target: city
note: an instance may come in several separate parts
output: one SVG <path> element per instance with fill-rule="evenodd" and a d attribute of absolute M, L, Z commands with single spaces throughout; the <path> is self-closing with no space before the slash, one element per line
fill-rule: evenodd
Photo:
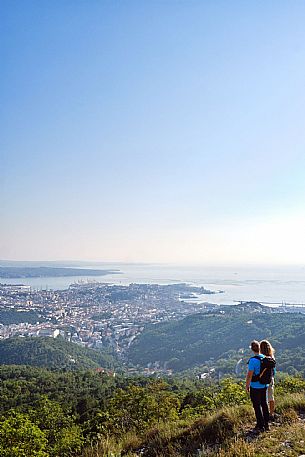
<path fill-rule="evenodd" d="M 183 284 L 162 285 L 154 284 L 132 284 L 128 286 L 112 285 L 96 282 L 81 282 L 73 284 L 66 290 L 33 290 L 28 286 L 20 284 L 16 285 L 0 284 L 0 291 L 0 339 L 29 336 L 34 337 L 48 336 L 54 338 L 60 335 L 67 340 L 94 349 L 109 348 L 122 358 L 134 339 L 143 331 L 145 325 L 158 323 L 182 318 L 201 311 L 216 308 L 208 303 L 199 304 L 186 301 L 199 295 L 215 293 L 200 287 L 194 287 Z"/>

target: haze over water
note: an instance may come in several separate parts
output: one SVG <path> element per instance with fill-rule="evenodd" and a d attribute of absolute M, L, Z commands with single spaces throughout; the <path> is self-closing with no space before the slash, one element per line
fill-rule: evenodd
<path fill-rule="evenodd" d="M 15 279 L 0 279 L 0 282 L 13 284 L 20 283 L 26 284 L 36 288 L 65 289 L 72 283 L 82 280 L 97 281 L 125 285 L 132 283 L 169 284 L 183 282 L 204 287 L 214 291 L 222 290 L 224 293 L 212 295 L 204 295 L 200 297 L 200 301 L 207 301 L 211 303 L 233 304 L 236 300 L 275 303 L 279 304 L 283 302 L 296 304 L 305 303 L 305 267 L 229 267 L 183 266 L 152 264 L 131 264 L 103 263 L 98 266 L 94 264 L 82 265 L 81 268 L 108 269 L 119 269 L 122 274 L 112 274 L 100 276 L 84 277 L 29 278 Z"/>

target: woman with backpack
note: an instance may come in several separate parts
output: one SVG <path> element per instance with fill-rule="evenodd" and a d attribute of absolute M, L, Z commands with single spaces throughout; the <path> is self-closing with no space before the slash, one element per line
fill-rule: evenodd
<path fill-rule="evenodd" d="M 274 381 L 275 369 L 274 367 L 273 372 L 272 379 L 268 387 L 267 392 L 267 397 L 269 405 L 269 411 L 270 421 L 274 421 L 275 408 L 274 391 Z M 268 357 L 274 360 L 274 350 L 272 346 L 268 340 L 262 340 L 260 343 L 260 350 L 261 354 L 265 355 L 265 357 Z"/>

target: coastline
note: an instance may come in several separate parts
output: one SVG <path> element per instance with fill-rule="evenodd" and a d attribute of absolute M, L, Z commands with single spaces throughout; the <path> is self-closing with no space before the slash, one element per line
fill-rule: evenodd
<path fill-rule="evenodd" d="M 81 268 L 73 268 L 78 272 L 78 276 L 22 278 L 0 278 L 0 282 L 11 284 L 22 283 L 36 289 L 45 289 L 60 290 L 67 289 L 71 283 L 89 281 L 94 281 L 124 286 L 132 283 L 145 284 L 164 284 L 184 283 L 198 287 L 203 287 L 215 292 L 222 290 L 222 293 L 201 296 L 195 299 L 196 302 L 209 302 L 215 304 L 232 305 L 239 301 L 250 301 L 262 303 L 276 303 L 280 305 L 284 303 L 298 304 L 305 303 L 305 277 L 304 268 L 262 268 L 210 267 L 203 267 L 177 266 L 167 265 L 104 263 L 101 270 L 94 268 L 99 272 L 97 276 L 89 276 L 88 271 L 94 265 L 81 265 Z M 80 271 L 85 274 L 79 276 Z"/>

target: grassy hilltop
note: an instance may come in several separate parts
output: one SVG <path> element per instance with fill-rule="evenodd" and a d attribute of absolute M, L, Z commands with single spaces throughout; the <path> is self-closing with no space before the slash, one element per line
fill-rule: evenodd
<path fill-rule="evenodd" d="M 271 427 L 269 432 L 258 435 L 252 432 L 254 420 L 252 408 L 249 404 L 221 408 L 216 412 L 202 417 L 192 421 L 173 424 L 167 423 L 149 430 L 141 439 L 135 440 L 132 444 L 132 439 L 126 440 L 122 454 L 132 457 L 142 456 L 147 457 L 203 457 L 207 455 L 211 457 L 256 457 L 299 456 L 304 453 L 305 433 L 305 402 L 304 393 L 300 394 L 289 394 L 284 398 L 279 399 L 278 404 L 279 418 Z M 107 446 L 99 453 L 86 454 L 91 457 L 107 455 Z"/>

